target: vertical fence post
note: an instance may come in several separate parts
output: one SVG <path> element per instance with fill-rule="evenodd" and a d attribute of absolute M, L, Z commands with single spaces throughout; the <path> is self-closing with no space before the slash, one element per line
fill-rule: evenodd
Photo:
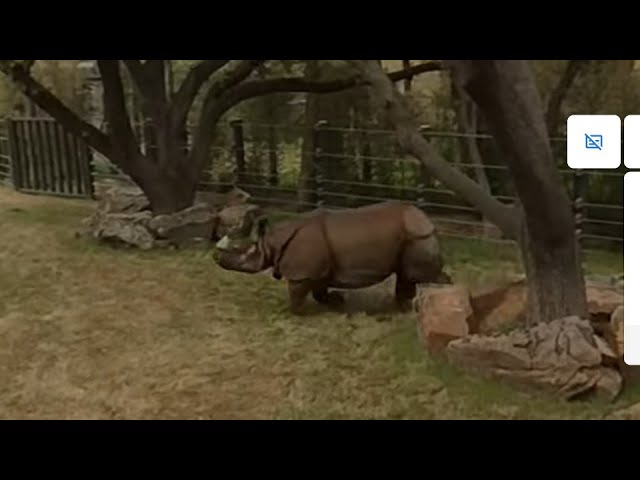
<path fill-rule="evenodd" d="M 87 133 L 83 133 L 82 136 L 83 141 L 82 146 L 86 153 L 87 171 L 87 182 L 88 192 L 91 199 L 94 200 L 96 199 L 96 194 L 95 183 L 96 179 L 95 168 L 95 157 L 96 153 L 86 142 Z"/>
<path fill-rule="evenodd" d="M 243 121 L 239 119 L 230 121 L 233 132 L 233 148 L 235 155 L 235 166 L 234 170 L 235 176 L 235 182 L 239 187 L 245 180 L 245 174 L 246 170 L 245 157 L 244 134 Z"/>
<path fill-rule="evenodd" d="M 16 128 L 16 123 L 11 119 L 7 119 L 6 122 L 8 142 L 9 148 L 8 152 L 10 159 L 11 180 L 12 180 L 13 187 L 17 192 L 23 187 L 22 174 L 19 156 L 20 155 Z"/>
<path fill-rule="evenodd" d="M 426 197 L 425 199 L 426 191 L 427 173 L 422 161 L 418 160 L 418 170 L 417 201 L 417 207 L 424 210 L 426 207 Z M 431 127 L 427 125 L 421 125 L 419 129 L 422 136 L 426 137 Z"/>
<path fill-rule="evenodd" d="M 581 170 L 575 170 L 573 177 L 573 195 L 575 227 L 576 236 L 576 240 L 578 247 L 582 247 L 582 241 L 585 213 L 585 199 L 588 187 L 588 176 Z"/>
<path fill-rule="evenodd" d="M 273 186 L 277 186 L 279 184 L 278 171 L 278 165 L 279 161 L 278 154 L 278 145 L 275 126 L 270 125 L 268 126 L 269 164 L 268 181 L 269 185 Z"/>
<path fill-rule="evenodd" d="M 327 126 L 329 122 L 322 120 L 316 123 L 313 128 L 312 140 L 313 154 L 313 166 L 315 183 L 314 187 L 316 194 L 316 207 L 321 209 L 324 203 L 323 192 L 324 194 L 323 186 L 324 162 L 322 148 L 320 140 L 321 140 L 322 128 Z"/>

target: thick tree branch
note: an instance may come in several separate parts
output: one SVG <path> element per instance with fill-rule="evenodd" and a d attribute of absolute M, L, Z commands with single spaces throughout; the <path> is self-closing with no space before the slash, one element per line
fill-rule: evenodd
<path fill-rule="evenodd" d="M 185 159 L 186 163 L 194 161 L 198 164 L 198 168 L 194 172 L 199 175 L 201 169 L 206 162 L 211 138 L 215 124 L 220 116 L 219 98 L 234 87 L 250 76 L 253 71 L 264 61 L 261 60 L 247 60 L 238 62 L 235 66 L 214 82 L 209 89 L 205 97 L 199 123 L 195 133 L 193 146 L 191 154 Z"/>
<path fill-rule="evenodd" d="M 144 64 L 147 79 L 152 83 L 156 93 L 155 97 L 161 100 L 163 108 L 168 104 L 169 100 L 167 93 L 166 76 L 165 69 L 166 65 L 164 60 L 147 60 Z"/>
<path fill-rule="evenodd" d="M 191 68 L 172 100 L 172 106 L 171 115 L 174 120 L 174 125 L 185 125 L 190 110 L 197 95 L 201 88 L 212 75 L 227 64 L 230 60 L 205 60 Z"/>
<path fill-rule="evenodd" d="M 198 163 L 200 169 L 206 164 L 211 140 L 211 134 L 221 116 L 234 106 L 246 100 L 268 94 L 292 92 L 304 92 L 321 94 L 338 92 L 364 84 L 359 73 L 348 78 L 329 81 L 314 81 L 301 77 L 290 77 L 261 80 L 256 80 L 244 82 L 229 90 L 220 88 L 215 90 L 213 86 L 205 102 L 195 136 L 192 150 L 187 161 Z M 443 68 L 441 62 L 427 62 L 407 69 L 394 72 L 388 74 L 389 80 L 395 82 L 427 72 L 438 71 Z"/>
<path fill-rule="evenodd" d="M 396 89 L 393 85 L 390 78 L 384 72 L 378 63 L 374 61 L 353 61 L 354 64 L 359 70 L 371 89 L 373 103 L 386 113 L 397 133 L 398 141 L 401 147 L 422 163 L 428 172 L 457 193 L 471 205 L 477 208 L 489 220 L 498 226 L 506 237 L 517 238 L 520 218 L 515 209 L 501 203 L 485 191 L 475 182 L 458 170 L 449 165 L 420 133 L 419 127 L 408 106 L 405 99 Z"/>
<path fill-rule="evenodd" d="M 588 64 L 588 60 L 570 60 L 567 65 L 561 77 L 552 92 L 547 103 L 546 116 L 546 122 L 549 133 L 552 136 L 556 135 L 560 124 L 562 105 L 570 89 L 578 75 L 584 68 Z"/>
<path fill-rule="evenodd" d="M 534 241 L 551 246 L 566 241 L 567 227 L 573 224 L 570 202 L 553 159 L 542 103 L 530 70 L 526 61 L 470 60 L 458 60 L 449 62 L 453 74 L 482 110 L 497 143 L 504 154 L 526 216 L 528 230 Z"/>
<path fill-rule="evenodd" d="M 137 89 L 142 93 L 147 80 L 146 75 L 146 71 L 141 61 L 139 60 L 122 60 L 130 74 L 134 84 Z"/>
<path fill-rule="evenodd" d="M 104 86 L 103 90 L 105 118 L 108 124 L 110 132 L 110 136 L 114 154 L 111 159 L 117 164 L 124 162 L 127 159 L 137 158 L 139 153 L 136 139 L 131 126 L 126 108 L 125 96 L 119 69 L 118 60 L 98 60 L 97 62 Z"/>
<path fill-rule="evenodd" d="M 257 80 L 245 83 L 239 87 L 238 93 L 234 92 L 234 96 L 242 100 L 271 93 L 297 92 L 316 93 L 320 94 L 325 93 L 332 93 L 356 87 L 365 83 L 360 75 L 354 75 L 346 78 L 328 81 L 317 81 L 311 80 L 301 77 L 278 78 L 263 80 Z M 440 62 L 427 62 L 422 64 L 388 74 L 388 78 L 393 82 L 404 80 L 418 75 L 423 73 L 443 70 Z"/>
<path fill-rule="evenodd" d="M 25 95 L 60 123 L 66 129 L 70 132 L 81 137 L 93 148 L 103 155 L 109 158 L 112 154 L 108 136 L 89 123 L 84 121 L 35 79 L 31 77 L 27 68 L 22 64 L 8 60 L 0 60 L 0 69 L 21 91 Z"/>
<path fill-rule="evenodd" d="M 162 120 L 168 108 L 168 100 L 165 82 L 164 61 L 160 60 L 150 60 L 143 64 L 140 60 L 123 60 L 124 63 L 132 78 L 134 85 L 142 100 L 142 107 L 146 116 L 154 118 L 156 122 Z"/>

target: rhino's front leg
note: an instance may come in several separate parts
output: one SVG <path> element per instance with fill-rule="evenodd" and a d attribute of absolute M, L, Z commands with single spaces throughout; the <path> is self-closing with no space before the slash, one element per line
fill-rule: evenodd
<path fill-rule="evenodd" d="M 308 281 L 289 281 L 288 286 L 290 306 L 291 313 L 295 315 L 301 315 L 305 312 L 303 308 L 305 300 L 312 287 Z"/>

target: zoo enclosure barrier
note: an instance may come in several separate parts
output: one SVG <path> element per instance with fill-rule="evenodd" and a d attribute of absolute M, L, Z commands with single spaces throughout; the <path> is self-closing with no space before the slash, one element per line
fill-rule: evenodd
<path fill-rule="evenodd" d="M 275 213 L 292 214 L 318 207 L 333 208 L 348 208 L 391 199 L 410 201 L 429 213 L 442 235 L 498 241 L 504 241 L 495 227 L 484 220 L 481 214 L 427 172 L 423 165 L 401 151 L 397 144 L 394 131 L 365 128 L 347 128 L 320 122 L 313 127 L 248 123 L 237 120 L 231 123 L 226 145 L 218 145 L 213 148 L 211 169 L 202 183 L 204 188 L 215 189 L 236 185 L 251 193 L 255 202 L 271 208 Z M 571 170 L 566 165 L 566 138 L 552 138 L 553 154 L 564 185 L 573 203 L 578 239 L 584 247 L 621 250 L 623 245 L 623 170 Z M 432 131 L 424 128 L 423 134 L 441 157 L 479 183 L 496 198 L 508 205 L 516 201 L 516 193 L 504 158 L 491 136 Z"/>
<path fill-rule="evenodd" d="M 93 198 L 92 151 L 84 141 L 69 133 L 56 121 L 48 117 L 12 117 L 0 122 L 0 179 L 17 190 L 26 193 L 37 193 L 80 198 Z"/>
<path fill-rule="evenodd" d="M 211 149 L 211 165 L 202 175 L 200 190 L 225 192 L 233 184 L 249 192 L 255 202 L 277 214 L 293 215 L 322 206 L 326 208 L 347 208 L 393 199 L 410 201 L 430 214 L 442 235 L 503 241 L 497 229 L 483 220 L 482 215 L 430 175 L 422 165 L 399 150 L 393 131 L 367 128 L 349 128 L 320 122 L 314 126 L 262 124 L 234 120 Z M 0 123 L 0 180 L 22 191 L 87 198 L 93 198 L 97 187 L 109 181 L 133 183 L 107 160 L 89 149 L 83 141 L 69 135 L 51 118 L 12 118 Z M 552 139 L 553 152 L 565 186 L 573 201 L 578 239 L 586 247 L 621 250 L 623 243 L 623 171 L 587 171 L 571 170 L 566 167 L 566 138 Z M 505 163 L 491 136 L 424 130 L 423 134 L 445 160 L 477 181 L 495 197 L 506 203 L 514 203 L 516 195 Z M 147 141 L 141 147 L 145 150 L 154 147 Z"/>

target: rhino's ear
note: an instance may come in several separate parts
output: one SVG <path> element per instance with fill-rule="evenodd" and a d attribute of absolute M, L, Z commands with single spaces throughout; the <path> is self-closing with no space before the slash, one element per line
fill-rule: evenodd
<path fill-rule="evenodd" d="M 252 237 L 252 240 L 256 242 L 265 235 L 268 225 L 269 221 L 268 217 L 264 216 L 259 216 L 255 221 L 254 226 L 251 237 Z"/>

